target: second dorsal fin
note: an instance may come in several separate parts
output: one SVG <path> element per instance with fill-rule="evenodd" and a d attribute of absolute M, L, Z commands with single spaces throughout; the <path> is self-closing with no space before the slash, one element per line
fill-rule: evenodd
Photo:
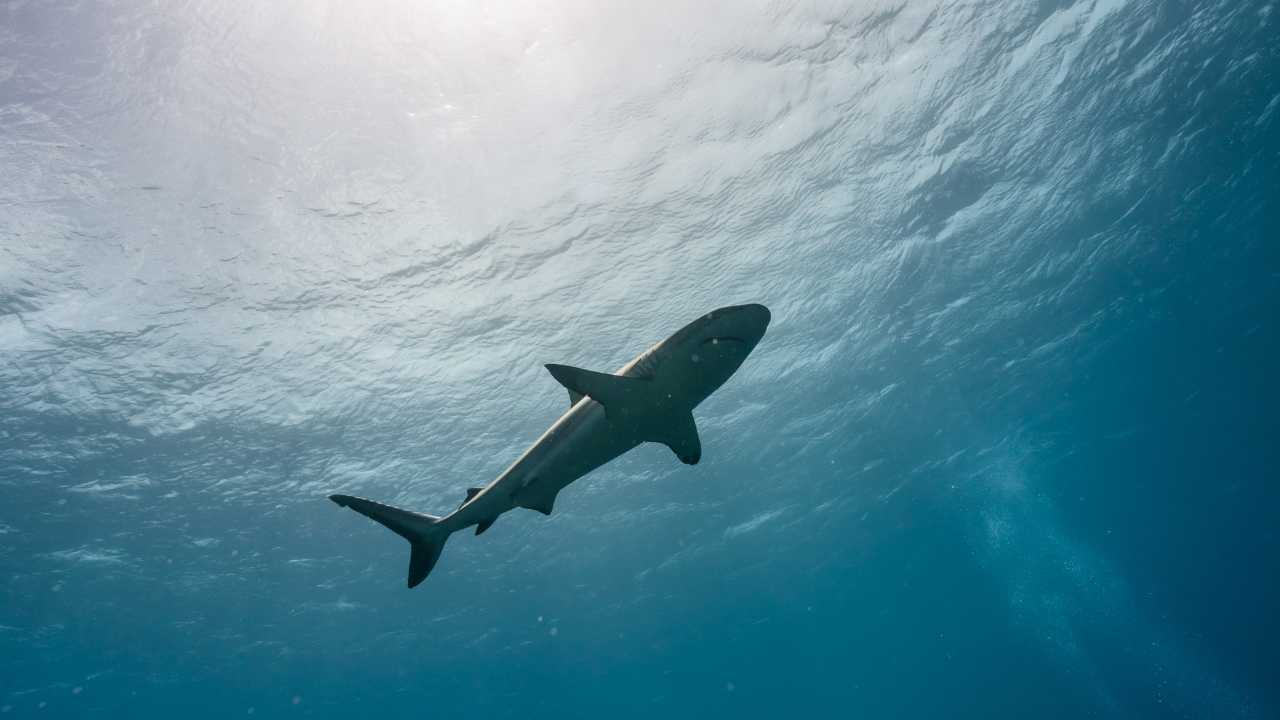
<path fill-rule="evenodd" d="M 475 487 L 471 487 L 466 490 L 466 496 L 462 504 L 463 505 L 472 500 L 475 496 L 477 494 L 483 490 L 483 488 Z"/>

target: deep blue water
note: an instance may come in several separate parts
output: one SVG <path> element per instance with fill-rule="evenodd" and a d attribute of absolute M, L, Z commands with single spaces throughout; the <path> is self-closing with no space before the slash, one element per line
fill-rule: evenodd
<path fill-rule="evenodd" d="M 49 2 L 0 4 L 0 713 L 15 717 L 959 717 L 1272 718 L 1280 715 L 1280 496 L 1275 408 L 1280 406 L 1280 47 L 1272 2 L 1091 1 L 991 2 L 405 3 Z M 440 515 L 502 470 L 565 409 L 564 392 L 540 366 L 551 361 L 610 371 L 708 309 L 741 301 L 769 304 L 774 324 L 739 374 L 698 409 L 703 461 L 692 468 L 647 445 L 566 489 L 551 517 L 516 510 L 481 537 L 456 536 L 426 584 L 406 591 L 407 544 L 324 497 L 344 491 Z"/>

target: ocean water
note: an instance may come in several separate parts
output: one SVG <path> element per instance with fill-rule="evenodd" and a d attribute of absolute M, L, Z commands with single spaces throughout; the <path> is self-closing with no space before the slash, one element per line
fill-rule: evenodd
<path fill-rule="evenodd" d="M 1273 412 L 1280 406 L 1280 9 L 1270 0 L 813 1 L 191 2 L 0 2 L 0 715 L 48 718 L 653 718 L 757 717 L 1268 718 L 1280 717 L 1280 444 Z M 566 408 L 565 392 L 541 367 L 550 361 L 609 371 L 712 307 L 761 301 L 774 311 L 769 333 L 737 375 L 698 409 L 703 462 L 687 468 L 662 447 L 645 445 L 566 489 L 550 517 L 517 509 L 479 538 L 460 533 L 423 586 L 406 590 L 407 544 L 324 497 L 342 491 L 440 515 L 498 474 Z"/>

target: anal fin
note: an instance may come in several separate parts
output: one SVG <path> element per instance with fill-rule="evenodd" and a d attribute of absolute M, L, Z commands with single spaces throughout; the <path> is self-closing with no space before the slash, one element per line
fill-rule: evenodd
<path fill-rule="evenodd" d="M 481 534 L 491 527 L 496 520 L 497 516 L 492 517 L 482 521 L 477 524 L 475 534 L 477 536 Z"/>

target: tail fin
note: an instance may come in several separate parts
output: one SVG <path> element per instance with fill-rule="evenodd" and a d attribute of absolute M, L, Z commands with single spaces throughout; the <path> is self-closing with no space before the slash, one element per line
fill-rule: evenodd
<path fill-rule="evenodd" d="M 409 541 L 412 546 L 407 584 L 410 589 L 422 582 L 435 566 L 449 533 L 438 526 L 440 518 L 398 508 L 362 498 L 345 495 L 332 495 L 328 498 L 340 506 L 349 508 L 381 524 Z"/>

